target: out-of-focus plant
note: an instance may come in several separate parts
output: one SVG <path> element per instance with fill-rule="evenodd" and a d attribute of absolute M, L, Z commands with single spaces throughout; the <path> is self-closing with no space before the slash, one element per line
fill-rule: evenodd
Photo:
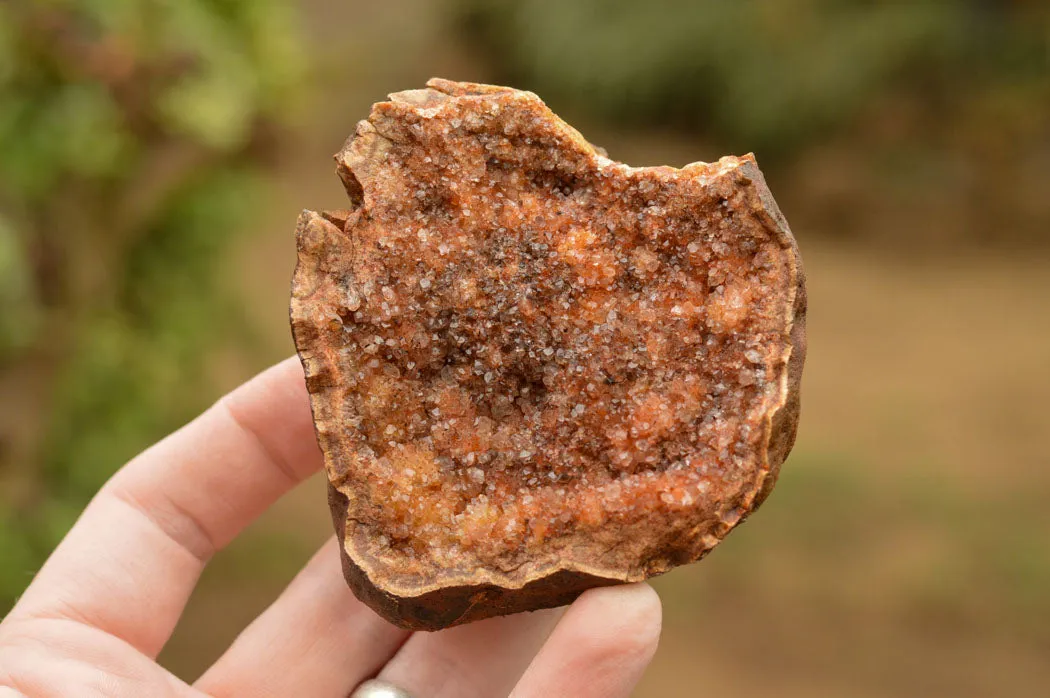
<path fill-rule="evenodd" d="M 104 479 L 131 454 L 199 409 L 206 355 L 244 327 L 217 268 L 231 239 L 259 198 L 260 174 L 275 146 L 274 135 L 288 115 L 305 65 L 286 0 L 47 0 L 0 2 L 0 421 L 0 614 L 21 590 L 37 565 Z"/>
<path fill-rule="evenodd" d="M 1039 0 L 987 0 L 879 2 L 864 0 L 648 0 L 459 0 L 462 29 L 495 68 L 497 78 L 542 93 L 557 110 L 613 122 L 699 134 L 722 151 L 756 151 L 762 164 L 783 175 L 776 188 L 790 204 L 794 185 L 800 197 L 819 198 L 826 220 L 809 220 L 810 228 L 908 243 L 936 244 L 951 239 L 1001 243 L 1050 242 L 1050 200 L 1042 194 L 1050 184 L 1050 4 Z"/>
<path fill-rule="evenodd" d="M 569 4 L 556 0 L 465 0 L 464 17 L 469 34 L 487 48 L 508 76 L 571 103 L 622 119 L 643 119 L 648 123 L 714 130 L 724 137 L 773 151 L 792 149 L 855 114 L 868 100 L 879 97 L 896 85 L 941 92 L 972 88 L 1004 74 L 1031 80 L 1046 78 L 1048 27 L 1037 3 L 976 0 L 948 3 L 931 0 L 884 4 L 857 0 L 808 0 L 786 3 L 779 0 L 651 0 L 583 0 Z"/>

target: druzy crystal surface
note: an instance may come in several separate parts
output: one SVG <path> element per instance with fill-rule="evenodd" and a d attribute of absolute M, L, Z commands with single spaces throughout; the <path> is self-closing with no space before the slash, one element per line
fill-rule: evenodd
<path fill-rule="evenodd" d="M 489 615 L 563 603 L 588 586 L 642 579 L 700 558 L 765 497 L 794 438 L 804 340 L 805 291 L 797 247 L 751 155 L 685 166 L 633 168 L 610 160 L 549 111 L 535 95 L 507 88 L 434 80 L 424 89 L 397 93 L 375 107 L 335 159 L 351 202 L 347 210 L 301 214 L 298 230 L 299 261 L 293 286 L 292 319 L 296 343 L 304 364 L 348 578 L 358 594 L 390 619 L 410 627 L 438 627 Z"/>

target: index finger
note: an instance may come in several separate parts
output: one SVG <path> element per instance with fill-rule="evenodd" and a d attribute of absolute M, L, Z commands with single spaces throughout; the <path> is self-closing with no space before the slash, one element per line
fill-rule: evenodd
<path fill-rule="evenodd" d="M 126 641 L 153 658 L 167 641 L 207 560 L 283 494 L 320 467 L 322 460 L 315 438 L 302 368 L 294 356 L 262 373 L 218 401 L 202 415 L 129 462 L 102 488 L 52 555 L 9 616 L 7 623 L 24 618 L 64 618 L 91 625 Z"/>

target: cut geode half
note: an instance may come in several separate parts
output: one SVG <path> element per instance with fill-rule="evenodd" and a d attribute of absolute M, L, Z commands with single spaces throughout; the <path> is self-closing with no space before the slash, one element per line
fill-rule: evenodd
<path fill-rule="evenodd" d="M 301 214 L 291 308 L 293 335 L 304 366 L 347 580 L 359 598 L 397 626 L 432 630 L 496 615 L 563 605 L 589 587 L 642 580 L 702 557 L 765 499 L 794 440 L 799 414 L 799 386 L 805 350 L 806 288 L 797 246 L 751 155 L 685 166 L 632 168 L 607 159 L 528 91 L 436 79 L 376 104 L 336 158 L 351 204 L 348 210 Z"/>

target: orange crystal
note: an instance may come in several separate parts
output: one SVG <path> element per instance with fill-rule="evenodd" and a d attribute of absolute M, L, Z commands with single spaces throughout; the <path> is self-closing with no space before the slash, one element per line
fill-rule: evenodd
<path fill-rule="evenodd" d="M 531 93 L 500 87 L 432 80 L 426 89 L 397 93 L 376 106 L 336 158 L 352 209 L 301 215 L 291 313 L 294 336 L 306 373 L 348 580 L 358 594 L 387 618 L 408 628 L 436 628 L 492 615 L 566 603 L 588 586 L 639 580 L 700 558 L 765 498 L 794 439 L 804 344 L 805 288 L 797 247 L 751 155 L 685 166 L 632 168 L 605 158 Z"/>

